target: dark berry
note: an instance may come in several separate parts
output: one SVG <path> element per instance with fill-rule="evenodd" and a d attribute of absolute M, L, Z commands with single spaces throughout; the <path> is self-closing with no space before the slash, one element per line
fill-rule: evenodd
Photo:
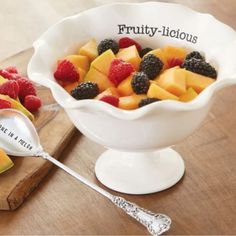
<path fill-rule="evenodd" d="M 82 83 L 74 89 L 71 92 L 71 96 L 78 100 L 85 99 L 92 99 L 98 95 L 99 93 L 99 88 L 97 84 L 92 82 L 85 82 L 83 83 Z"/>
<path fill-rule="evenodd" d="M 147 54 L 149 55 L 144 56 L 140 64 L 140 71 L 142 71 L 147 75 L 149 79 L 154 79 L 161 71 L 163 67 L 163 63 L 159 58 L 152 54 Z"/>
<path fill-rule="evenodd" d="M 185 60 L 189 60 L 193 58 L 201 60 L 205 60 L 205 58 L 199 53 L 201 52 L 195 51 L 192 52 L 188 54 L 187 55 L 185 58 Z"/>
<path fill-rule="evenodd" d="M 148 47 L 143 49 L 139 52 L 139 54 L 141 58 L 149 52 L 153 50 L 154 49 Z"/>
<path fill-rule="evenodd" d="M 97 47 L 98 53 L 99 55 L 106 51 L 110 49 L 112 50 L 114 54 L 118 53 L 119 49 L 119 46 L 117 42 L 112 39 L 105 39 L 103 40 L 99 43 L 98 48 Z"/>
<path fill-rule="evenodd" d="M 143 99 L 139 102 L 138 106 L 141 107 L 142 107 L 155 102 L 160 101 L 159 99 L 155 98 L 145 98 L 147 99 Z"/>
<path fill-rule="evenodd" d="M 213 78 L 215 79 L 217 76 L 217 72 L 214 67 L 213 67 L 208 63 L 204 61 L 197 59 L 193 58 L 189 60 L 185 60 L 181 67 L 193 72 L 196 73 Z"/>
<path fill-rule="evenodd" d="M 149 89 L 150 83 L 149 79 L 145 73 L 143 72 L 139 72 L 135 74 L 134 75 L 131 81 L 131 85 L 133 90 L 136 94 L 143 94 L 147 93 L 148 89 Z"/>

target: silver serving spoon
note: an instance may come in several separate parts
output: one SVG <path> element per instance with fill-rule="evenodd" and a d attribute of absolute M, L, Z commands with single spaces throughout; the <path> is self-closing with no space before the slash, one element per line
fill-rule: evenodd
<path fill-rule="evenodd" d="M 0 112 L 0 147 L 4 149 L 9 155 L 17 156 L 21 156 L 23 157 L 28 156 L 41 157 L 51 162 L 71 175 L 81 182 L 104 196 L 113 202 L 114 204 L 122 209 L 129 215 L 145 226 L 152 235 L 160 235 L 170 229 L 171 219 L 167 216 L 163 214 L 156 214 L 149 211 L 145 209 L 140 207 L 133 203 L 128 201 L 121 197 L 113 195 L 103 189 L 85 178 L 63 164 L 49 155 L 48 153 L 44 151 L 40 143 L 39 137 L 36 130 L 34 126 L 31 122 L 25 115 L 20 112 L 16 110 L 10 109 L 2 109 Z"/>

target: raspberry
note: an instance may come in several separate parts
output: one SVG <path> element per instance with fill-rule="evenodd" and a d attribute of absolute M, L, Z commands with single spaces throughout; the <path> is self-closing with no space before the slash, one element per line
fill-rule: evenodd
<path fill-rule="evenodd" d="M 154 55 L 150 54 L 144 56 L 140 64 L 140 71 L 142 71 L 147 75 L 149 79 L 154 79 L 161 71 L 163 67 L 163 63 L 159 58 Z"/>
<path fill-rule="evenodd" d="M 16 80 L 22 77 L 20 75 L 15 73 L 11 73 L 8 71 L 4 69 L 3 69 L 1 70 L 0 71 L 0 75 L 6 79 L 11 80 Z"/>
<path fill-rule="evenodd" d="M 104 96 L 99 100 L 107 103 L 110 103 L 108 104 L 112 105 L 116 107 L 118 107 L 119 103 L 119 98 L 111 95 L 106 95 Z"/>
<path fill-rule="evenodd" d="M 34 112 L 38 110 L 41 106 L 42 105 L 41 100 L 39 97 L 32 95 L 27 95 L 24 100 L 24 103 L 23 104 L 25 108 L 31 112 Z"/>
<path fill-rule="evenodd" d="M 19 91 L 19 86 L 17 82 L 13 80 L 10 80 L 4 83 L 0 86 L 0 94 L 2 94 L 7 95 L 12 98 L 15 99 L 18 97 Z"/>
<path fill-rule="evenodd" d="M 138 106 L 141 107 L 142 107 L 155 102 L 160 101 L 159 99 L 155 98 L 145 98 L 147 99 L 143 99 L 139 102 Z"/>
<path fill-rule="evenodd" d="M 134 40 L 128 37 L 124 37 L 120 39 L 119 42 L 119 48 L 125 48 L 135 45 L 138 51 L 140 52 L 142 49 L 141 45 Z"/>
<path fill-rule="evenodd" d="M 4 109 L 11 108 L 11 102 L 3 99 L 0 99 L 0 109 Z"/>
<path fill-rule="evenodd" d="M 167 61 L 168 65 L 168 68 L 171 68 L 177 66 L 181 66 L 183 62 L 183 60 L 179 58 L 174 58 L 176 57 L 172 58 Z"/>
<path fill-rule="evenodd" d="M 97 84 L 93 82 L 84 82 L 71 91 L 71 96 L 78 100 L 85 99 L 92 99 L 97 96 L 99 92 L 99 88 Z"/>
<path fill-rule="evenodd" d="M 98 52 L 99 56 L 100 55 L 104 52 L 110 49 L 112 50 L 114 54 L 118 53 L 119 49 L 119 46 L 117 42 L 112 39 L 106 39 L 102 40 L 99 44 L 97 48 Z"/>
<path fill-rule="evenodd" d="M 136 94 L 143 94 L 147 93 L 148 89 L 149 89 L 150 83 L 149 79 L 145 73 L 143 72 L 139 72 L 137 73 L 133 76 L 133 77 L 131 81 L 131 85 L 133 90 Z"/>
<path fill-rule="evenodd" d="M 112 60 L 108 75 L 109 80 L 115 84 L 116 86 L 122 81 L 130 75 L 134 70 L 134 68 L 132 64 L 125 62 L 119 59 L 113 59 L 113 62 Z"/>
<path fill-rule="evenodd" d="M 21 77 L 21 78 L 17 80 L 17 82 L 19 86 L 19 93 L 18 95 L 21 100 L 25 100 L 23 99 L 28 95 L 35 95 L 36 97 L 36 90 L 32 82 L 27 79 L 23 77 Z"/>
<path fill-rule="evenodd" d="M 17 68 L 13 66 L 8 66 L 10 67 L 6 67 L 5 70 L 6 71 L 10 73 L 17 74 L 18 74 Z"/>
<path fill-rule="evenodd" d="M 67 82 L 74 82 L 79 80 L 80 78 L 80 76 L 76 68 L 70 61 L 66 60 L 62 60 L 58 65 L 56 70 L 54 74 L 55 79 L 60 81 Z"/>

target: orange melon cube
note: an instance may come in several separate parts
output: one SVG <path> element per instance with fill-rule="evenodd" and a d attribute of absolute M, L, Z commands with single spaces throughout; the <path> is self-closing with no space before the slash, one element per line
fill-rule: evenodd
<path fill-rule="evenodd" d="M 132 46 L 130 46 L 130 47 L 119 50 L 119 51 L 116 55 L 117 58 L 129 63 L 131 63 L 134 67 L 137 72 L 139 69 L 140 64 L 141 60 L 141 59 L 139 55 L 138 51 L 135 45 Z"/>
<path fill-rule="evenodd" d="M 109 87 L 111 88 L 108 88 L 104 91 L 96 96 L 95 99 L 99 100 L 103 97 L 106 96 L 110 96 L 110 95 L 112 96 L 119 97 L 119 92 L 118 94 L 117 88 L 113 87 Z"/>
<path fill-rule="evenodd" d="M 131 83 L 133 76 L 132 74 L 129 76 L 118 85 L 117 89 L 120 95 L 123 96 L 128 96 L 134 93 L 132 88 Z"/>
<path fill-rule="evenodd" d="M 165 100 L 169 99 L 173 100 L 177 100 L 180 99 L 176 96 L 167 91 L 154 82 L 153 81 L 150 85 L 149 89 L 147 93 L 147 96 L 150 98 L 156 98 L 161 100 Z"/>
<path fill-rule="evenodd" d="M 157 81 L 158 85 L 167 91 L 177 96 L 179 96 L 185 93 L 186 91 L 186 74 L 184 69 L 181 69 L 177 67 L 173 67 L 175 68 L 168 69 L 163 72 L 158 78 L 156 81 Z"/>
<path fill-rule="evenodd" d="M 5 152 L 1 149 L 0 150 L 0 174 L 4 172 L 9 169 L 14 165 L 12 161 Z"/>
<path fill-rule="evenodd" d="M 112 60 L 116 58 L 114 54 L 111 49 L 110 49 L 106 51 L 100 55 L 91 63 L 91 67 L 92 67 L 99 71 L 105 75 L 107 76 L 109 72 L 110 67 Z"/>
<path fill-rule="evenodd" d="M 190 89 L 189 87 L 185 94 L 183 94 L 179 97 L 179 101 L 186 102 L 192 101 L 192 100 L 198 96 L 198 95 L 194 89 L 190 87 Z"/>
<path fill-rule="evenodd" d="M 65 86 L 64 87 L 64 88 L 68 93 L 72 93 L 70 92 L 77 87 L 80 83 L 79 81 L 75 81 L 75 82 L 68 84 Z"/>
<path fill-rule="evenodd" d="M 147 96 L 142 94 L 143 95 L 139 95 L 133 94 L 133 95 L 122 97 L 119 98 L 119 108 L 127 110 L 132 110 L 138 108 L 138 105 L 141 100 L 147 98 Z"/>
<path fill-rule="evenodd" d="M 178 58 L 184 60 L 187 54 L 187 50 L 184 48 L 177 47 L 171 46 L 167 46 L 162 49 L 164 54 L 167 59 L 168 60 L 174 58 Z"/>
<path fill-rule="evenodd" d="M 214 82 L 215 82 L 215 79 L 210 78 L 196 73 L 194 73 L 190 71 L 185 70 L 186 76 L 186 84 L 187 88 L 193 87 L 192 88 L 198 93 L 199 93 Z"/>
<path fill-rule="evenodd" d="M 78 50 L 78 54 L 80 55 L 87 56 L 89 58 L 90 62 L 94 60 L 98 55 L 97 46 L 96 40 L 94 39 L 92 39 L 89 41 Z"/>
<path fill-rule="evenodd" d="M 85 77 L 84 81 L 89 81 L 97 83 L 100 91 L 101 92 L 105 90 L 110 87 L 114 87 L 115 86 L 108 78 L 108 77 L 96 69 L 92 67 L 88 72 Z"/>
<path fill-rule="evenodd" d="M 78 67 L 82 69 L 86 72 L 89 70 L 89 66 L 90 66 L 89 60 L 87 56 L 77 55 L 69 55 L 65 57 L 65 59 L 70 61 L 77 69 Z"/>

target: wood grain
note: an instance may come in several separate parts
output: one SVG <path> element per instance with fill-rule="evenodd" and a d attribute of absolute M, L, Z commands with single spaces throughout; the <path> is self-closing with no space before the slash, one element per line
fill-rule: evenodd
<path fill-rule="evenodd" d="M 0 210 L 13 210 L 20 206 L 30 193 L 37 187 L 40 182 L 46 175 L 52 166 L 51 164 L 39 158 L 29 158 L 13 157 L 15 167 L 0 176 Z M 65 113 L 54 101 L 49 90 L 43 87 L 38 87 L 38 95 L 42 98 L 44 106 L 36 116 L 35 123 L 36 128 L 39 134 L 42 145 L 50 154 L 57 158 L 58 158 L 61 152 L 72 136 L 75 130 L 74 126 L 70 121 Z M 10 65 L 16 65 L 23 75 L 25 72 L 27 63 L 32 54 L 32 50 L 30 49 L 4 61 L 0 66 L 2 67 Z"/>
<path fill-rule="evenodd" d="M 183 156 L 186 166 L 186 172 L 184 178 L 174 187 L 159 193 L 141 196 L 133 196 L 123 195 L 128 199 L 135 202 L 144 207 L 156 212 L 162 212 L 170 215 L 173 221 L 171 229 L 167 234 L 172 235 L 236 235 L 236 147 L 236 87 L 230 87 L 219 93 L 212 110 L 207 119 L 198 131 L 179 144 L 175 148 Z M 6 235 L 15 234 L 35 235 L 39 234 L 44 235 L 140 235 L 148 234 L 144 228 L 126 215 L 101 196 L 82 185 L 60 170 L 54 168 L 44 180 L 39 187 L 27 200 L 24 205 L 14 212 L 0 212 L 0 234 Z M 66 148 L 61 154 L 63 162 L 94 182 L 99 184 L 94 175 L 94 165 L 97 157 L 103 152 L 104 148 L 92 142 L 85 137 L 76 134 Z M 199 11 L 212 13 L 218 18 L 236 29 L 236 0 L 230 0 L 221 1 L 215 0 L 198 1 L 190 0 L 176 0 L 171 2 L 176 2 L 190 6 Z"/>

